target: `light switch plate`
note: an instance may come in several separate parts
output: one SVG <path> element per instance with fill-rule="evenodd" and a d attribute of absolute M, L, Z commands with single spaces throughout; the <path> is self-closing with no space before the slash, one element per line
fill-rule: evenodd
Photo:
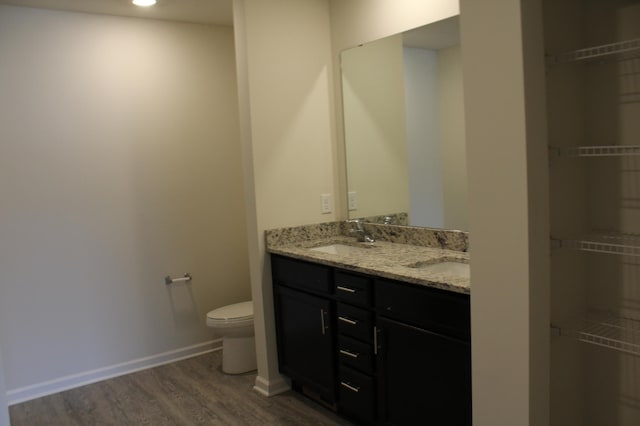
<path fill-rule="evenodd" d="M 321 194 L 321 213 L 323 214 L 327 214 L 332 212 L 332 205 L 331 194 Z"/>
<path fill-rule="evenodd" d="M 348 210 L 350 211 L 357 210 L 357 192 L 355 191 L 349 191 L 348 194 Z"/>

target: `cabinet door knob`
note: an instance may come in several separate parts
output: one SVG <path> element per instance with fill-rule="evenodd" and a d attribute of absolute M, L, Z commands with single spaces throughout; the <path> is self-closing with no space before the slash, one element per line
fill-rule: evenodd
<path fill-rule="evenodd" d="M 378 353 L 379 346 L 378 342 L 380 330 L 377 326 L 374 326 L 373 330 L 374 350 L 374 355 L 377 355 Z"/>
<path fill-rule="evenodd" d="M 359 392 L 359 387 L 352 386 L 351 384 L 341 381 L 341 386 L 354 392 L 357 393 Z"/>
<path fill-rule="evenodd" d="M 354 320 L 351 319 L 346 317 L 340 316 L 339 315 L 338 319 L 343 322 L 347 323 L 351 325 L 357 325 L 358 321 Z"/>
<path fill-rule="evenodd" d="M 358 291 L 355 289 L 339 285 L 335 288 L 338 290 L 350 293 L 355 293 Z"/>
<path fill-rule="evenodd" d="M 359 354 L 347 350 L 341 349 L 339 351 L 340 354 L 345 355 L 349 357 L 357 359 L 359 356 Z"/>

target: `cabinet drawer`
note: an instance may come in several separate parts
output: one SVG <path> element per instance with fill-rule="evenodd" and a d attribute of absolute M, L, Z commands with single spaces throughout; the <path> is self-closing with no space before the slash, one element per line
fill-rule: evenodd
<path fill-rule="evenodd" d="M 337 303 L 337 319 L 338 331 L 340 334 L 349 336 L 368 342 L 372 342 L 373 330 L 373 318 L 372 313 L 366 310 L 341 303 Z"/>
<path fill-rule="evenodd" d="M 470 303 L 468 295 L 387 280 L 381 279 L 376 281 L 375 288 L 376 311 L 383 316 L 460 339 L 470 341 Z"/>
<path fill-rule="evenodd" d="M 339 373 L 339 386 L 338 395 L 339 399 L 338 406 L 341 413 L 361 423 L 370 424 L 374 423 L 375 417 L 375 384 L 373 378 L 353 370 L 347 367 L 341 367 Z"/>
<path fill-rule="evenodd" d="M 363 306 L 370 306 L 372 297 L 371 287 L 372 283 L 372 278 L 337 270 L 339 271 L 335 271 L 334 280 L 335 295 L 339 300 Z"/>
<path fill-rule="evenodd" d="M 373 349 L 371 345 L 353 339 L 345 336 L 339 336 L 338 341 L 338 355 L 340 364 L 349 366 L 366 373 L 373 373 Z"/>
<path fill-rule="evenodd" d="M 323 265 L 315 264 L 279 256 L 272 256 L 272 270 L 275 283 L 295 288 L 304 289 L 327 294 L 331 292 L 331 268 Z"/>

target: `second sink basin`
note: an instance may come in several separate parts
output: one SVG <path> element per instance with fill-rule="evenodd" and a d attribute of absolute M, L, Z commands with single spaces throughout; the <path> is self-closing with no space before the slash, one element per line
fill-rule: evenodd
<path fill-rule="evenodd" d="M 458 277 L 465 278 L 470 278 L 470 269 L 469 264 L 455 261 L 443 261 L 441 262 L 427 262 L 410 265 L 410 267 L 419 269 L 435 273 L 444 273 Z"/>
<path fill-rule="evenodd" d="M 342 244 L 331 244 L 329 245 L 311 248 L 308 250 L 330 254 L 341 255 L 346 255 L 356 253 L 362 250 L 370 248 L 367 246 L 357 246 Z"/>

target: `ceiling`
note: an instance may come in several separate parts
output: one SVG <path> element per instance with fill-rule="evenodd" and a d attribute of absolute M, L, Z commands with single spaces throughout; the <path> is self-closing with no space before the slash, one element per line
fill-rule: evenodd
<path fill-rule="evenodd" d="M 132 4 L 130 0 L 0 0 L 0 4 L 79 12 L 93 13 L 156 19 L 179 21 L 205 24 L 232 25 L 233 21 L 232 10 L 232 0 L 158 0 L 156 5 L 149 7 L 139 7 Z"/>

